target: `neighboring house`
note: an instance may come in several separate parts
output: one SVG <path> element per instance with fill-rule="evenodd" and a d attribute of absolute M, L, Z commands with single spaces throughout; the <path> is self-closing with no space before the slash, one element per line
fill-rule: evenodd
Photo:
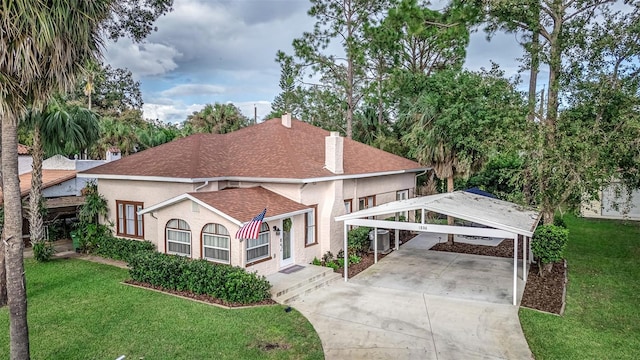
<path fill-rule="evenodd" d="M 18 144 L 18 171 L 19 175 L 29 172 L 31 172 L 32 168 L 33 159 L 30 153 L 30 148 L 27 146 L 22 144 Z"/>
<path fill-rule="evenodd" d="M 95 179 L 86 178 L 78 179 L 76 175 L 78 171 L 89 169 L 107 163 L 102 160 L 70 160 L 60 155 L 56 155 L 43 161 L 42 168 L 42 195 L 45 200 L 45 205 L 48 210 L 46 220 L 75 217 L 79 206 L 84 205 L 84 198 L 81 193 L 87 182 Z M 18 148 L 19 156 L 19 168 L 20 192 L 25 204 L 31 190 L 32 170 L 32 158 L 29 154 L 30 148 L 20 144 Z M 28 208 L 24 207 L 23 238 L 29 238 Z M 0 200 L 2 195 L 2 190 L 0 186 Z M 28 165 L 28 171 L 25 170 Z"/>
<path fill-rule="evenodd" d="M 342 249 L 343 225 L 334 221 L 335 216 L 395 200 L 413 197 L 417 173 L 427 170 L 417 163 L 323 130 L 285 115 L 282 119 L 274 119 L 227 134 L 197 134 L 162 145 L 80 173 L 78 177 L 98 178 L 98 191 L 107 198 L 110 210 L 108 221 L 114 224 L 114 232 L 117 236 L 150 241 L 156 244 L 159 251 L 239 266 L 267 275 L 294 264 L 306 264 L 330 251 L 335 255 Z M 235 240 L 235 234 L 239 228 L 261 212 L 266 207 L 267 212 L 257 240 Z"/>
<path fill-rule="evenodd" d="M 581 208 L 581 215 L 585 217 L 594 218 L 625 219 L 630 220 L 640 220 L 640 188 L 629 192 L 627 187 L 618 182 L 614 182 L 599 192 L 597 200 L 587 201 L 583 202 Z"/>

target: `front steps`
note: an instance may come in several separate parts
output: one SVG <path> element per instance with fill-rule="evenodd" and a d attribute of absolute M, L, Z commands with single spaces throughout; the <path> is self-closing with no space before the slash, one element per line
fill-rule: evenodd
<path fill-rule="evenodd" d="M 271 294 L 273 299 L 280 304 L 287 304 L 311 292 L 328 285 L 341 277 L 330 268 L 312 265 L 305 265 L 303 269 L 289 274 L 277 273 L 267 276 L 267 280 L 272 284 Z"/>

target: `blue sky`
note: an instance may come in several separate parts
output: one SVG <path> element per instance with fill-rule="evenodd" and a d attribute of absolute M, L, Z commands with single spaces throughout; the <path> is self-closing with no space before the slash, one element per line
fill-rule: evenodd
<path fill-rule="evenodd" d="M 278 84 L 280 72 L 279 64 L 274 61 L 277 50 L 292 53 L 291 41 L 312 28 L 315 20 L 306 14 L 310 4 L 305 0 L 175 0 L 173 12 L 156 21 L 158 31 L 151 34 L 144 44 L 134 44 L 125 39 L 106 45 L 105 61 L 113 66 L 128 68 L 140 82 L 145 104 L 143 108 L 145 117 L 170 122 L 181 122 L 194 111 L 199 111 L 206 103 L 233 102 L 248 116 L 252 117 L 255 104 L 259 120 L 270 111 L 270 103 L 279 92 Z M 508 76 L 516 75 L 518 68 L 517 58 L 521 56 L 522 52 L 514 35 L 499 34 L 487 43 L 483 30 L 472 34 L 466 64 L 467 69 L 477 70 L 482 67 L 490 68 L 492 61 L 498 63 Z M 442 2 L 432 1 L 436 9 Z"/>

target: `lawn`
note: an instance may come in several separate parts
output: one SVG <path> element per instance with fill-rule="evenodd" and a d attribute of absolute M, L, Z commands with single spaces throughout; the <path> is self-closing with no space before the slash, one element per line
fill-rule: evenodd
<path fill-rule="evenodd" d="M 40 264 L 30 259 L 25 261 L 28 295 L 28 315 L 32 359 L 114 359 L 124 354 L 128 359 L 323 359 L 321 343 L 311 324 L 296 309 L 286 313 L 283 306 L 273 306 L 228 310 L 143 289 L 122 285 L 122 281 L 128 277 L 128 271 L 110 266 L 72 259 Z M 0 358 L 9 358 L 8 312 L 6 307 L 0 310 Z"/>
<path fill-rule="evenodd" d="M 520 309 L 520 320 L 530 348 L 537 359 L 637 359 L 640 352 L 640 223 L 628 221 L 596 220 L 578 218 L 574 216 L 565 216 L 570 235 L 566 256 L 569 276 L 566 309 L 563 318 L 526 309 Z"/>

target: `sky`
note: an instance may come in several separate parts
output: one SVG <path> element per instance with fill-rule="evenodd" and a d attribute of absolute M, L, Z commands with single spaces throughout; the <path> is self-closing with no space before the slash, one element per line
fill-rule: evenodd
<path fill-rule="evenodd" d="M 315 20 L 306 14 L 311 4 L 305 0 L 174 0 L 174 11 L 155 21 L 158 31 L 151 33 L 143 44 L 135 44 L 125 38 L 106 45 L 104 61 L 112 66 L 129 69 L 140 83 L 144 102 L 143 111 L 146 118 L 176 123 L 184 121 L 188 115 L 203 108 L 206 103 L 234 103 L 246 116 L 253 117 L 255 106 L 259 120 L 270 112 L 270 103 L 279 92 L 280 65 L 275 61 L 276 51 L 282 50 L 289 54 L 293 53 L 291 44 L 294 39 L 302 36 L 303 32 L 312 30 Z M 485 33 L 481 30 L 472 34 L 465 65 L 470 70 L 491 67 L 491 61 L 497 62 L 509 77 L 516 75 L 519 64 L 516 59 L 523 54 L 514 35 L 498 34 L 488 43 Z M 444 1 L 432 1 L 434 9 L 438 9 Z"/>

